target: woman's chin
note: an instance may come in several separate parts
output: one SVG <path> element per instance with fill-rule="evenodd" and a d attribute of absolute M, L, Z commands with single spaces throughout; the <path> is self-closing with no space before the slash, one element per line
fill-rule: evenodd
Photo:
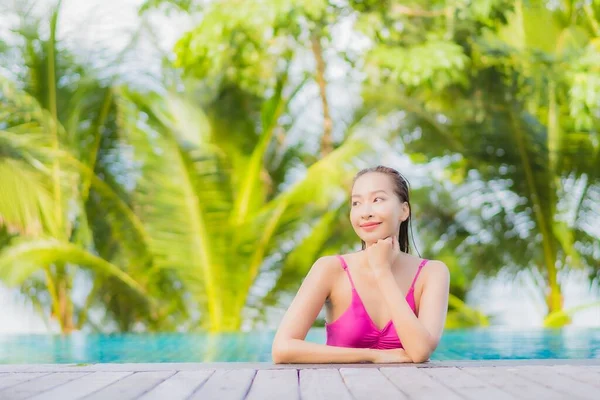
<path fill-rule="evenodd" d="M 379 234 L 366 235 L 362 235 L 360 239 L 368 244 L 376 243 L 378 240 L 382 240 L 386 238 L 391 236 L 391 234 L 385 234 L 377 233 Z"/>

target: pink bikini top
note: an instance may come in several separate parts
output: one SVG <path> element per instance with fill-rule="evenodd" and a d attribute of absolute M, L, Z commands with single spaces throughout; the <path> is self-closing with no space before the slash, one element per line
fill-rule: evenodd
<path fill-rule="evenodd" d="M 327 341 L 327 345 L 342 347 L 362 348 L 385 349 L 403 348 L 402 344 L 391 319 L 381 330 L 376 326 L 367 312 L 361 299 L 355 287 L 347 265 L 343 257 L 338 256 L 348 276 L 352 289 L 352 297 L 351 304 L 340 317 L 331 323 L 326 324 Z M 429 260 L 423 260 L 420 264 L 406 296 L 407 303 L 416 315 L 416 310 L 414 294 L 414 285 L 423 267 Z"/>

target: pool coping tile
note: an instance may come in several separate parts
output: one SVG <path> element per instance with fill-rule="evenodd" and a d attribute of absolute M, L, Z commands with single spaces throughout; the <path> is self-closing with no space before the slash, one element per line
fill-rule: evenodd
<path fill-rule="evenodd" d="M 175 370 L 224 369 L 254 369 L 258 370 L 271 369 L 278 369 L 347 368 L 400 367 L 437 368 L 460 367 L 490 367 L 545 366 L 565 365 L 578 366 L 600 366 L 600 359 L 523 359 L 521 360 L 482 360 L 432 361 L 421 364 L 374 364 L 370 363 L 350 364 L 275 364 L 267 362 L 225 362 L 203 363 L 111 363 L 85 364 L 0 364 L 0 373 L 13 372 L 68 372 L 79 371 L 83 372 L 104 371 L 152 371 Z"/>

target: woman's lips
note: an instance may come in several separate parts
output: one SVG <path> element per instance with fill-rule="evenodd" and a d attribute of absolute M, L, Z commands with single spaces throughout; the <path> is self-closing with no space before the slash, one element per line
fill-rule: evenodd
<path fill-rule="evenodd" d="M 371 231 L 377 228 L 381 223 L 374 223 L 376 224 L 361 225 L 362 230 Z"/>

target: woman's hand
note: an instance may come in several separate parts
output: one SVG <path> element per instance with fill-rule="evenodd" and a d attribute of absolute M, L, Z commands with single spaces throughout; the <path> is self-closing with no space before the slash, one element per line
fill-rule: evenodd
<path fill-rule="evenodd" d="M 394 261 L 399 254 L 399 246 L 395 236 L 391 236 L 384 239 L 380 239 L 374 244 L 368 247 L 366 250 L 369 266 L 376 277 L 383 275 L 391 271 L 391 267 Z"/>
<path fill-rule="evenodd" d="M 398 348 L 399 349 L 379 350 L 380 349 L 373 350 L 373 355 L 371 359 L 372 363 L 411 363 L 413 362 L 404 349 Z"/>

